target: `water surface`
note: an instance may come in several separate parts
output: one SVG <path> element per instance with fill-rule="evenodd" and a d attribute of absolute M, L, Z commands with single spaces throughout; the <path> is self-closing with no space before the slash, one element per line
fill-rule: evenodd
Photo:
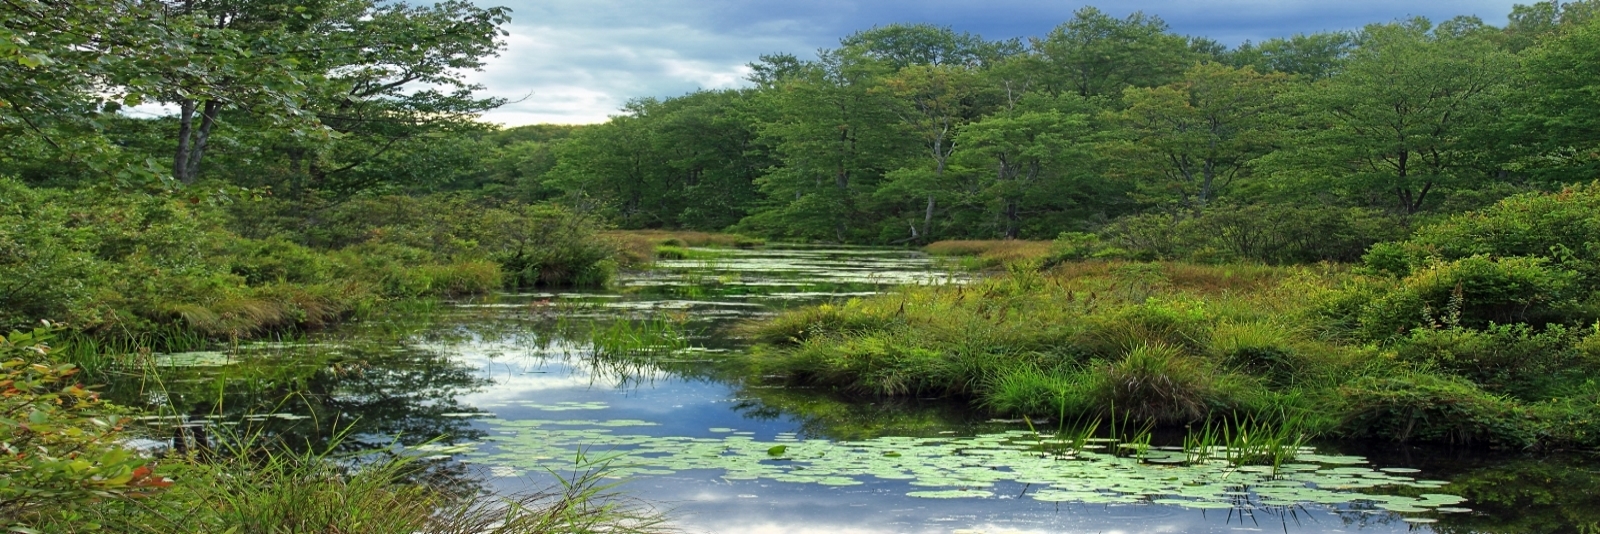
<path fill-rule="evenodd" d="M 1057 427 L 988 420 L 949 400 L 893 401 L 843 398 L 823 390 L 782 387 L 771 381 L 729 374 L 722 363 L 746 345 L 727 331 L 730 324 L 793 306 L 872 295 L 901 285 L 961 283 L 965 280 L 915 252 L 873 249 L 696 250 L 697 259 L 665 261 L 652 271 L 628 274 L 610 291 L 503 295 L 399 313 L 310 339 L 154 357 L 165 382 L 113 382 L 112 393 L 125 401 L 178 408 L 156 422 L 206 421 L 223 429 L 249 427 L 306 447 L 419 449 L 438 459 L 439 474 L 501 492 L 527 491 L 552 484 L 552 472 L 570 473 L 579 458 L 622 478 L 627 493 L 664 504 L 676 524 L 691 532 L 745 533 L 1058 532 L 1203 532 L 1580 531 L 1600 519 L 1580 508 L 1597 503 L 1594 465 L 1581 458 L 1494 458 L 1475 452 L 1383 448 L 1370 452 L 1350 444 L 1320 444 L 1277 472 L 1265 467 L 1234 468 L 1222 462 L 1186 462 L 1182 452 L 1156 447 L 1134 453 L 1114 446 L 1068 453 L 1052 443 Z M 1575 485 L 1582 490 L 1552 492 L 1552 483 Z"/>

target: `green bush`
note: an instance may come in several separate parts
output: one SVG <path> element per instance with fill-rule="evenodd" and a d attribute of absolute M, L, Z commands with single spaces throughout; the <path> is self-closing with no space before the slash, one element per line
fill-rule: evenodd
<path fill-rule="evenodd" d="M 554 206 L 489 205 L 451 196 L 358 198 L 342 204 L 320 203 L 314 198 L 298 204 L 275 199 L 216 203 L 134 192 L 34 190 L 7 179 L 0 182 L 0 328 L 24 327 L 46 318 L 98 336 L 148 340 L 155 333 L 234 339 L 277 330 L 326 326 L 384 299 L 463 295 L 536 286 L 601 286 L 615 273 L 615 246 L 597 237 L 598 223 Z M 247 237 L 227 230 L 229 216 L 236 227 L 256 237 Z"/>
<path fill-rule="evenodd" d="M 1357 260 L 1374 243 L 1403 236 L 1403 227 L 1383 212 L 1369 209 L 1273 204 L 1242 205 L 1218 203 L 1197 214 L 1143 214 L 1116 220 L 1103 231 L 1104 245 L 1094 244 L 1095 250 L 1128 255 L 1136 259 L 1185 259 L 1202 263 L 1219 263 L 1245 260 L 1276 264 L 1286 264 L 1328 261 L 1348 262 Z M 1083 244 L 1075 244 L 1065 250 L 1082 256 Z"/>
<path fill-rule="evenodd" d="M 1472 256 L 1464 259 L 1436 262 L 1416 270 L 1404 279 L 1398 288 L 1375 298 L 1361 310 L 1360 322 L 1369 339 L 1387 339 L 1404 335 L 1413 328 L 1447 326 L 1483 327 L 1493 323 L 1561 323 L 1586 317 L 1585 308 L 1579 302 L 1578 276 L 1575 272 L 1552 266 L 1543 258 Z"/>
<path fill-rule="evenodd" d="M 1555 193 L 1528 193 L 1507 198 L 1486 209 L 1454 216 L 1441 222 L 1421 228 L 1406 242 L 1413 267 L 1421 266 L 1427 255 L 1449 260 L 1482 255 L 1497 257 L 1518 256 L 1547 258 L 1558 268 L 1574 270 L 1582 274 L 1585 284 L 1594 287 L 1596 276 L 1600 276 L 1600 182 L 1588 185 L 1571 187 Z"/>
<path fill-rule="evenodd" d="M 335 262 L 331 257 L 280 237 L 275 237 L 262 240 L 236 240 L 232 252 L 230 272 L 244 278 L 246 284 L 259 285 L 272 282 L 315 283 L 330 280 L 336 267 Z"/>
<path fill-rule="evenodd" d="M 1029 367 L 1001 373 L 987 385 L 982 405 L 999 414 L 1057 417 L 1080 417 L 1086 414 L 1097 414 L 1104 406 L 1096 394 L 1101 388 L 1102 381 L 1088 368 L 1073 370 L 1042 371 L 1036 368 Z"/>
<path fill-rule="evenodd" d="M 1149 297 L 1144 304 L 1128 306 L 1112 312 L 1085 317 L 1086 328 L 1077 334 L 1074 345 L 1076 349 L 1091 355 L 1103 358 L 1117 357 L 1137 347 L 1151 345 L 1176 347 L 1192 353 L 1202 352 L 1208 343 L 1213 319 L 1206 311 L 1202 301 L 1183 299 L 1164 300 Z M 1123 282 L 1125 287 L 1131 286 L 1131 282 Z"/>
<path fill-rule="evenodd" d="M 30 333 L 15 332 L 0 338 L 0 423 L 0 527 L 9 532 L 32 532 L 31 527 L 49 523 L 79 521 L 106 500 L 147 497 L 172 483 L 152 472 L 149 460 L 123 447 L 121 412 L 75 381 L 76 367 L 52 361 L 47 344 L 49 329 L 37 329 Z M 82 530 L 99 530 L 99 525 L 86 521 L 74 526 Z"/>
<path fill-rule="evenodd" d="M 844 333 L 873 331 L 904 323 L 903 319 L 897 317 L 889 311 L 865 306 L 865 300 L 852 299 L 840 304 L 830 303 L 790 310 L 768 319 L 757 322 L 750 322 L 740 326 L 737 331 L 760 342 L 777 345 L 797 345 L 814 338 Z"/>
<path fill-rule="evenodd" d="M 448 265 L 489 260 L 500 265 L 500 280 L 509 289 L 554 286 L 596 287 L 605 285 L 615 273 L 618 250 L 614 244 L 599 237 L 601 222 L 554 205 L 528 205 L 493 202 L 482 198 L 443 194 L 418 197 L 390 195 L 358 197 L 338 204 L 321 204 L 315 198 L 300 204 L 272 200 L 263 205 L 235 211 L 233 226 L 254 235 L 282 236 L 315 249 L 354 250 L 361 256 L 376 254 L 385 259 L 373 262 L 387 291 L 401 295 L 431 294 L 431 279 L 422 275 L 392 271 L 427 264 Z M 315 224 L 307 224 L 291 214 L 309 211 L 317 213 Z M 270 227 L 260 220 L 274 221 Z"/>
<path fill-rule="evenodd" d="M 657 245 L 654 249 L 654 255 L 656 259 L 677 260 L 682 260 L 690 257 L 690 251 L 686 248 L 681 246 Z"/>
<path fill-rule="evenodd" d="M 1401 441 L 1422 441 L 1461 444 L 1483 443 L 1518 448 L 1530 447 L 1539 441 L 1538 428 L 1530 423 L 1532 414 L 1513 400 L 1488 393 L 1464 379 L 1417 372 L 1409 372 L 1385 376 L 1360 377 L 1340 387 L 1339 392 L 1345 404 L 1339 431 L 1346 436 Z"/>
<path fill-rule="evenodd" d="M 790 373 L 790 380 L 828 384 L 861 393 L 887 395 L 963 393 L 960 385 L 975 377 L 960 376 L 950 364 L 952 360 L 945 352 L 911 346 L 890 333 L 874 335 L 848 335 L 831 338 L 814 338 L 786 353 L 766 355 L 779 360 L 770 363 L 770 370 Z"/>
<path fill-rule="evenodd" d="M 1291 386 L 1311 371 L 1310 366 L 1297 351 L 1287 329 L 1280 325 L 1262 322 L 1246 323 L 1226 323 L 1218 325 L 1211 333 L 1209 352 L 1230 369 L 1245 375 L 1263 377 L 1274 386 Z"/>
<path fill-rule="evenodd" d="M 1564 326 L 1553 325 L 1541 331 L 1525 324 L 1491 325 L 1483 330 L 1463 328 L 1417 329 L 1396 345 L 1398 357 L 1403 361 L 1430 366 L 1467 378 L 1488 390 L 1536 401 L 1563 394 L 1562 385 L 1569 383 L 1581 383 L 1598 369 L 1592 360 L 1577 348 L 1577 336 Z"/>

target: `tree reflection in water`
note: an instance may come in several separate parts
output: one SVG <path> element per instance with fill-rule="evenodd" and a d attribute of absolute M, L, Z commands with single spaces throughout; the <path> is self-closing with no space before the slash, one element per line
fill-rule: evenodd
<path fill-rule="evenodd" d="M 480 439 L 485 434 L 472 426 L 471 419 L 485 412 L 458 402 L 461 395 L 482 389 L 489 382 L 442 352 L 393 341 L 358 340 L 332 345 L 305 344 L 238 352 L 236 364 L 216 366 L 169 367 L 109 381 L 105 396 L 123 405 L 145 407 L 164 416 L 151 425 L 153 437 L 165 437 L 175 421 L 210 422 L 216 433 L 278 443 L 293 450 L 351 452 L 381 449 L 395 445 L 416 446 L 430 441 L 443 446 Z"/>

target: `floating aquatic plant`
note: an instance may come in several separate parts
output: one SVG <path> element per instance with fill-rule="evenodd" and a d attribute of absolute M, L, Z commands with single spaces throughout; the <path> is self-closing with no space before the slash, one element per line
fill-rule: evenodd
<path fill-rule="evenodd" d="M 767 480 L 824 485 L 856 485 L 872 479 L 907 481 L 911 488 L 907 495 L 922 498 L 991 498 L 996 483 L 1021 483 L 1029 497 L 1039 501 L 1098 503 L 1159 503 L 1198 509 L 1258 506 L 1338 505 L 1361 501 L 1394 513 L 1417 513 L 1460 504 L 1465 499 L 1447 494 L 1389 495 L 1368 491 L 1380 488 L 1439 488 L 1444 482 L 1415 480 L 1406 469 L 1369 467 L 1361 457 L 1321 454 L 1309 447 L 1297 447 L 1294 460 L 1276 465 L 1247 465 L 1223 456 L 1196 458 L 1182 447 L 1153 447 L 1144 442 L 1135 456 L 1103 438 L 1046 435 L 1020 430 L 966 437 L 886 437 L 856 441 L 802 440 L 789 434 L 772 441 L 758 440 L 725 427 L 709 429 L 720 437 L 655 436 L 617 433 L 614 429 L 649 423 L 631 420 L 587 421 L 495 421 L 499 431 L 487 448 L 471 455 L 475 461 L 534 473 L 584 447 L 608 446 L 619 476 L 665 475 L 688 470 L 720 470 L 727 480 Z"/>

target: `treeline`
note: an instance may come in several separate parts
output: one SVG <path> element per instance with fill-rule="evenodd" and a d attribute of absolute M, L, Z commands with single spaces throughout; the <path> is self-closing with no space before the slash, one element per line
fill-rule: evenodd
<path fill-rule="evenodd" d="M 1044 37 L 997 41 L 930 25 L 893 25 L 857 32 L 811 60 L 775 53 L 750 64 L 751 87 L 633 101 L 604 125 L 497 128 L 477 118 L 503 101 L 481 97 L 459 76 L 499 50 L 508 10 L 451 2 L 421 6 L 348 0 L 288 4 L 106 0 L 62 4 L 29 0 L 6 14 L 0 68 L 0 136 L 7 144 L 0 171 L 31 187 L 99 188 L 107 194 L 231 189 L 293 205 L 321 206 L 384 195 L 451 192 L 494 203 L 556 202 L 624 227 L 732 231 L 771 238 L 881 244 L 1000 238 L 1050 239 L 1064 232 L 1092 232 L 1132 256 L 1273 261 L 1353 260 L 1370 244 L 1399 237 L 1421 219 L 1483 207 L 1511 194 L 1591 180 L 1600 161 L 1600 120 L 1594 117 L 1600 26 L 1596 1 L 1518 5 L 1501 27 L 1463 16 L 1436 24 L 1420 18 L 1228 47 L 1207 38 L 1177 35 L 1158 17 L 1137 13 L 1121 19 L 1087 7 Z M 166 103 L 171 115 L 138 119 L 123 110 L 141 103 Z"/>
<path fill-rule="evenodd" d="M 1207 38 L 1176 35 L 1159 18 L 1137 13 L 1121 19 L 1087 7 L 1044 37 L 999 42 L 930 25 L 893 25 L 857 32 L 810 61 L 779 53 L 750 64 L 753 87 L 634 101 L 608 122 L 513 146 L 512 155 L 533 163 L 501 186 L 605 213 L 623 227 L 734 230 L 769 237 L 852 243 L 919 243 L 952 238 L 1052 238 L 1064 231 L 1096 231 L 1144 254 L 1169 257 L 1232 255 L 1272 261 L 1356 258 L 1372 242 L 1398 237 L 1419 218 L 1483 207 L 1510 194 L 1591 180 L 1600 161 L 1600 99 L 1593 90 L 1600 81 L 1600 2 L 1519 4 L 1502 28 L 1465 16 L 1435 24 L 1420 18 L 1368 26 L 1358 31 L 1299 35 L 1229 48 Z M 1313 246 L 1273 259 L 1274 242 L 1319 242 L 1332 235 L 1340 241 L 1326 253 Z M 1267 234 L 1243 238 L 1243 247 L 1188 246 L 1238 232 Z"/>

